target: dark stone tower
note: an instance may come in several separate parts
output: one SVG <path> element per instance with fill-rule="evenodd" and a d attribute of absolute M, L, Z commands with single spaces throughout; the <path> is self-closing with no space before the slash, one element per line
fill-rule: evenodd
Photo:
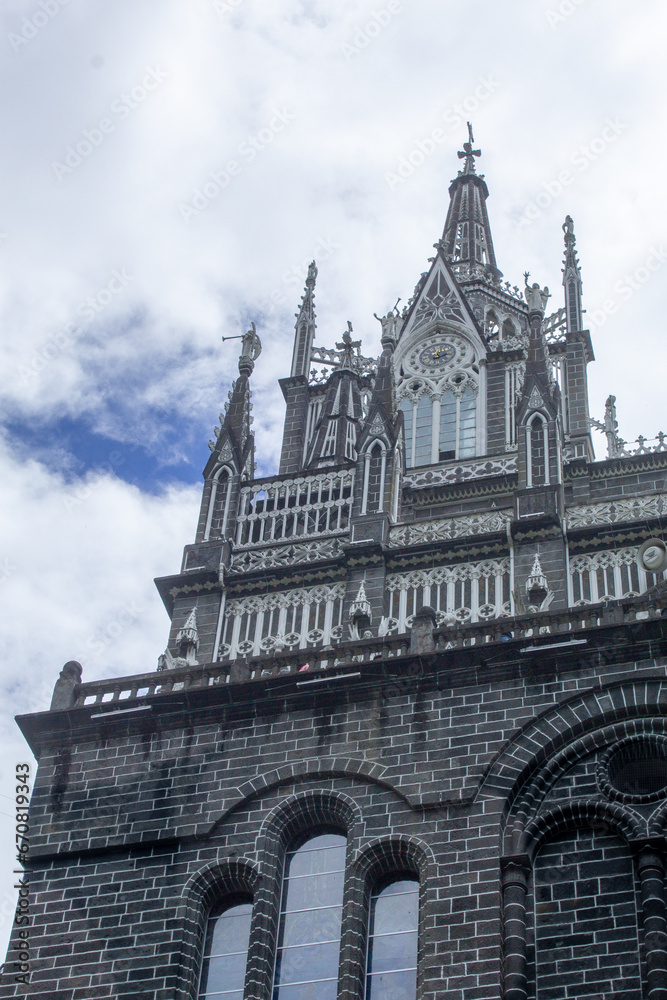
<path fill-rule="evenodd" d="M 30 809 L 30 838 L 18 846 L 27 881 L 0 987 L 0 999 L 31 996 L 57 1000 L 444 1000 L 582 1000 L 586 997 L 666 1000 L 665 827 L 667 820 L 667 544 L 667 457 L 663 435 L 633 452 L 619 436 L 612 396 L 602 424 L 589 418 L 585 367 L 593 358 L 589 333 L 582 329 L 582 285 L 571 218 L 565 220 L 564 306 L 547 316 L 548 289 L 505 282 L 497 266 L 486 205 L 489 189 L 476 171 L 471 129 L 441 238 L 406 307 L 383 314 L 380 358 L 364 357 L 350 326 L 335 347 L 315 347 L 315 263 L 310 266 L 296 325 L 291 373 L 281 381 L 287 407 L 279 473 L 255 479 L 250 378 L 262 346 L 253 327 L 243 338 L 238 377 L 211 447 L 196 538 L 186 548 L 180 572 L 156 582 L 172 621 L 168 645 L 158 664 L 134 664 L 130 676 L 90 682 L 75 661 L 64 665 L 49 709 L 17 720 L 39 762 Z M 594 461 L 591 423 L 606 430 L 610 456 Z"/>

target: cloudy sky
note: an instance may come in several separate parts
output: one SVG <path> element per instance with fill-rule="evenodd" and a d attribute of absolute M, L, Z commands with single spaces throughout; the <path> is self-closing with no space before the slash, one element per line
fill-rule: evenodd
<path fill-rule="evenodd" d="M 467 119 L 472 120 L 490 193 L 489 209 L 499 267 L 517 285 L 526 270 L 553 290 L 552 308 L 561 306 L 562 221 L 573 215 L 597 360 L 590 370 L 591 413 L 602 417 L 606 395 L 616 393 L 622 436 L 652 436 L 665 427 L 663 408 L 667 196 L 661 178 L 665 158 L 664 5 L 658 0 L 231 0 L 4 0 L 0 17 L 1 70 L 0 287 L 3 425 L 0 440 L 0 588 L 4 609 L 0 786 L 0 851 L 10 860 L 13 764 L 29 756 L 12 720 L 13 714 L 45 709 L 62 663 L 76 657 L 87 679 L 152 670 L 167 638 L 167 619 L 151 579 L 178 570 L 182 546 L 193 538 L 206 447 L 235 371 L 238 345 L 220 342 L 255 321 L 265 347 L 253 375 L 259 475 L 276 471 L 282 413 L 276 378 L 288 373 L 294 317 L 309 260 L 318 259 L 318 343 L 331 347 L 351 319 L 367 353 L 377 352 L 379 327 L 372 314 L 407 301 L 441 231 Z M 8 863 L 0 878 L 0 936 L 11 920 Z"/>

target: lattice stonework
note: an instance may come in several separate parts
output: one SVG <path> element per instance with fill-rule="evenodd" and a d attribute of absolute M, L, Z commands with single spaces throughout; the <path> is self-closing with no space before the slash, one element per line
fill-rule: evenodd
<path fill-rule="evenodd" d="M 243 488 L 237 526 L 236 546 L 263 544 L 290 538 L 301 538 L 346 531 L 349 525 L 354 475 L 349 469 L 344 471 L 286 479 L 270 483 L 257 483 Z"/>
<path fill-rule="evenodd" d="M 570 605 L 575 606 L 584 605 L 610 599 L 619 599 L 638 595 L 645 592 L 667 577 L 667 571 L 659 575 L 648 573 L 637 565 L 637 547 L 630 547 L 616 550 L 600 552 L 589 555 L 578 555 L 570 558 Z"/>
<path fill-rule="evenodd" d="M 452 624 L 487 620 L 510 614 L 510 558 L 477 563 L 447 566 L 401 574 L 393 574 L 387 577 L 387 587 L 390 597 L 389 613 L 399 632 L 403 632 L 410 628 L 413 614 L 425 604 L 435 608 L 438 624 Z"/>
<path fill-rule="evenodd" d="M 667 512 L 667 495 L 663 494 L 650 495 L 570 508 L 567 513 L 568 528 L 577 528 L 600 524 L 627 522 L 658 518 Z"/>
<path fill-rule="evenodd" d="M 340 640 L 342 636 L 342 620 L 345 583 L 340 583 L 330 586 L 320 586 L 228 601 L 225 611 L 224 631 L 218 653 L 218 660 L 231 659 L 237 656 L 258 655 L 262 652 L 280 649 L 286 650 L 319 646 Z"/>

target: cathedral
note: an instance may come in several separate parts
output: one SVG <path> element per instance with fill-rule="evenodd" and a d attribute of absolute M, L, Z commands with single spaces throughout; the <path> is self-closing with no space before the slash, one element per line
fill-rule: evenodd
<path fill-rule="evenodd" d="M 180 571 L 155 582 L 172 622 L 168 645 L 156 664 L 134 664 L 135 674 L 101 681 L 86 680 L 76 660 L 62 667 L 49 709 L 17 720 L 38 761 L 22 863 L 29 892 L 19 908 L 0 987 L 0 999 L 29 996 L 58 1000 L 667 1000 L 667 929 L 664 886 L 667 813 L 667 633 L 661 619 L 667 604 L 667 446 L 662 435 L 630 447 L 619 435 L 613 396 L 600 422 L 589 415 L 586 369 L 595 357 L 582 306 L 582 281 L 572 217 L 565 218 L 562 300 L 525 274 L 523 288 L 506 281 L 497 263 L 487 207 L 489 192 L 469 129 L 440 239 L 405 308 L 380 309 L 381 354 L 367 358 L 351 324 L 332 345 L 316 346 L 316 262 L 309 267 L 296 322 L 291 368 L 280 380 L 286 408 L 279 470 L 255 479 L 251 384 L 262 342 L 254 325 L 239 338 L 238 374 L 211 441 L 195 538 L 185 548 Z M 606 455 L 593 454 L 592 426 L 606 436 Z"/>

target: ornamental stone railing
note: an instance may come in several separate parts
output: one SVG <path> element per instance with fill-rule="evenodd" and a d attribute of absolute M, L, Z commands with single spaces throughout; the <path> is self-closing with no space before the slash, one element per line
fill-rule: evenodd
<path fill-rule="evenodd" d="M 354 473 L 351 469 L 278 480 L 254 482 L 242 488 L 237 526 L 236 547 L 260 545 L 285 540 L 343 533 L 348 530 L 351 511 Z"/>
<path fill-rule="evenodd" d="M 436 628 L 424 634 L 428 608 L 417 614 L 413 634 L 343 642 L 334 648 L 292 651 L 287 653 L 239 657 L 232 661 L 182 667 L 171 670 L 84 683 L 78 683 L 79 669 L 72 669 L 57 681 L 59 698 L 54 699 L 53 711 L 87 707 L 93 709 L 92 719 L 126 716 L 148 710 L 155 701 L 168 695 L 220 688 L 290 676 L 296 678 L 297 687 L 315 686 L 345 668 L 345 676 L 363 675 L 364 665 L 406 659 L 406 676 L 410 675 L 415 655 L 433 655 L 502 643 L 507 652 L 506 661 L 527 654 L 574 649 L 588 641 L 598 629 L 660 619 L 667 606 L 667 597 L 663 592 L 628 600 L 511 617 L 473 624 Z M 396 677 L 397 663 L 389 672 Z M 69 664 L 69 668 L 78 668 L 79 664 Z"/>
<path fill-rule="evenodd" d="M 403 478 L 404 485 L 413 489 L 418 489 L 442 485 L 453 484 L 481 478 L 506 474 L 514 474 L 517 470 L 517 459 L 515 455 L 477 459 L 469 462 L 459 462 L 444 466 L 435 466 L 425 467 L 423 471 L 416 469 L 410 469 Z"/>

